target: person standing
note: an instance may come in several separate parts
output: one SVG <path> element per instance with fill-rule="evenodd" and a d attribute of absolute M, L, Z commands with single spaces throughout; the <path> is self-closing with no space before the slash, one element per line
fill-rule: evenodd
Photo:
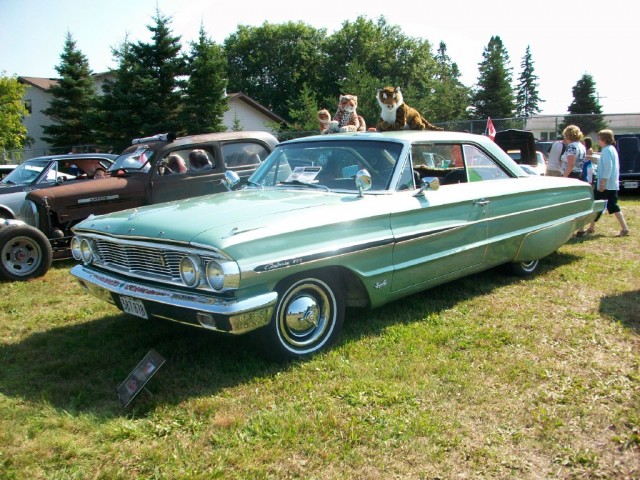
<path fill-rule="evenodd" d="M 586 157 L 586 150 L 584 146 L 581 142 L 583 135 L 579 127 L 575 125 L 568 125 L 563 131 L 563 135 L 564 141 L 567 145 L 566 150 L 561 158 L 561 168 L 562 176 L 569 177 L 577 179 L 581 177 L 583 167 Z"/>
<path fill-rule="evenodd" d="M 618 204 L 619 176 L 619 159 L 615 144 L 614 134 L 611 130 L 606 129 L 598 132 L 598 144 L 602 147 L 600 159 L 598 163 L 597 177 L 595 195 L 596 200 L 607 200 L 606 208 L 609 214 L 614 214 L 620 225 L 621 230 L 616 236 L 621 237 L 628 236 L 630 232 L 621 210 Z M 585 233 L 595 233 L 595 221 L 593 221 Z"/>
<path fill-rule="evenodd" d="M 548 176 L 562 177 L 561 166 L 561 157 L 565 150 L 565 146 L 563 140 L 556 140 L 552 145 L 549 151 L 548 158 L 546 173 L 547 177 Z"/>

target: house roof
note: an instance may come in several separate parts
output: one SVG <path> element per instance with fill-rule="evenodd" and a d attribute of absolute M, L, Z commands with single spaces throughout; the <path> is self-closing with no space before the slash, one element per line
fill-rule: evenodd
<path fill-rule="evenodd" d="M 35 77 L 29 77 L 19 76 L 18 81 L 41 89 L 46 91 L 52 86 L 58 83 L 58 79 Z"/>
<path fill-rule="evenodd" d="M 232 100 L 236 99 L 244 102 L 253 108 L 259 111 L 276 122 L 281 124 L 287 121 L 281 117 L 261 104 L 242 92 L 234 93 L 227 94 L 228 98 Z"/>
<path fill-rule="evenodd" d="M 280 124 L 285 123 L 287 121 L 243 92 L 234 93 L 228 94 L 229 100 L 239 100 L 244 102 L 251 107 L 259 111 L 272 120 Z M 46 91 L 52 86 L 58 83 L 57 79 L 50 78 L 32 77 L 19 76 L 18 80 L 22 82 Z M 107 76 L 112 72 L 104 72 L 93 74 L 94 77 L 98 78 Z"/>

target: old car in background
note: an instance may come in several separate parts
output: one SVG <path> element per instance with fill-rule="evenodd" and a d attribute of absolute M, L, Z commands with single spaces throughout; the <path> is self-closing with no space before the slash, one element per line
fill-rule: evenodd
<path fill-rule="evenodd" d="M 521 163 L 521 152 L 518 150 L 508 150 L 507 154 L 526 172 L 533 175 L 545 175 L 546 173 L 547 163 L 544 155 L 542 152 L 538 151 L 535 152 L 536 160 L 536 165 L 532 165 L 524 163 Z"/>
<path fill-rule="evenodd" d="M 118 155 L 98 153 L 90 154 L 73 154 L 37 157 L 23 162 L 16 167 L 0 181 L 0 219 L 12 219 L 19 218 L 18 210 L 25 198 L 26 194 L 32 190 L 62 185 L 94 178 L 95 172 L 106 172 Z"/>
<path fill-rule="evenodd" d="M 0 277 L 11 280 L 23 280 L 42 275 L 50 268 L 52 258 L 68 258 L 72 226 L 92 214 L 102 214 L 172 200 L 197 196 L 224 190 L 221 181 L 226 170 L 234 171 L 246 179 L 268 155 L 278 142 L 274 136 L 266 132 L 226 132 L 175 138 L 175 135 L 165 134 L 133 140 L 132 145 L 119 156 L 109 168 L 107 177 L 97 181 L 68 183 L 60 180 L 60 171 L 54 175 L 60 185 L 28 192 L 17 216 L 22 221 L 6 221 L 0 232 Z"/>
<path fill-rule="evenodd" d="M 0 180 L 4 178 L 14 170 L 17 166 L 17 164 L 0 164 Z"/>
<path fill-rule="evenodd" d="M 451 132 L 397 132 L 324 135 L 282 142 L 239 190 L 90 218 L 75 226 L 71 252 L 81 262 L 71 270 L 84 289 L 134 316 L 168 319 L 216 331 L 237 334 L 254 330 L 266 353 L 277 358 L 299 358 L 321 350 L 334 342 L 342 327 L 346 307 L 374 307 L 466 275 L 503 264 L 522 276 L 535 273 L 540 259 L 552 253 L 604 208 L 604 202 L 594 202 L 592 189 L 586 183 L 571 179 L 529 176 L 488 137 Z M 422 163 L 424 159 L 434 159 L 435 166 Z"/>
<path fill-rule="evenodd" d="M 546 159 L 545 154 L 538 149 L 533 133 L 530 131 L 511 129 L 496 132 L 495 141 L 518 165 L 525 166 L 524 170 L 528 173 L 533 172 L 538 175 L 546 175 Z"/>

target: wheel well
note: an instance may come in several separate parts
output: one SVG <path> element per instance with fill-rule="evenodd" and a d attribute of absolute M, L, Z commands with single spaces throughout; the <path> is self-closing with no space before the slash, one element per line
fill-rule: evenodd
<path fill-rule="evenodd" d="M 5 208 L 1 207 L 0 208 L 0 217 L 2 218 L 9 219 L 13 219 L 15 218 L 12 212 L 11 212 Z"/>
<path fill-rule="evenodd" d="M 360 278 L 351 270 L 342 266 L 332 266 L 301 272 L 302 275 L 307 276 L 320 273 L 327 274 L 334 278 L 339 282 L 338 286 L 344 294 L 345 305 L 348 307 L 366 307 L 370 305 L 370 300 L 366 290 Z"/>

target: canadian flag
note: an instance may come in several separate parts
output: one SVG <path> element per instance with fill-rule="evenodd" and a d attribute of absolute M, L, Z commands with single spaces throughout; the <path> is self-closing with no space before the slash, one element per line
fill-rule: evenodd
<path fill-rule="evenodd" d="M 488 119 L 486 129 L 486 135 L 492 140 L 494 140 L 496 135 L 496 130 L 490 117 L 488 117 Z"/>

